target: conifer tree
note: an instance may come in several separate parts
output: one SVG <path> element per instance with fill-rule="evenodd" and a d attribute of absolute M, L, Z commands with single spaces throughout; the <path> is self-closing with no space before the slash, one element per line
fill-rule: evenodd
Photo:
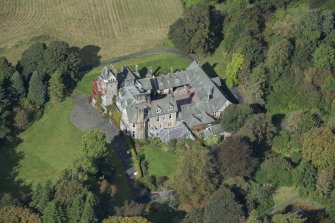
<path fill-rule="evenodd" d="M 85 192 L 74 198 L 74 199 L 68 207 L 67 210 L 67 214 L 68 222 L 71 223 L 75 223 L 80 222 L 84 206 L 85 200 L 84 202 Z"/>
<path fill-rule="evenodd" d="M 12 87 L 14 88 L 15 92 L 18 97 L 23 98 L 26 96 L 26 89 L 25 89 L 23 80 L 19 72 L 16 71 L 13 75 L 11 79 Z"/>
<path fill-rule="evenodd" d="M 45 100 L 46 92 L 46 88 L 43 82 L 43 78 L 42 77 L 39 73 L 35 71 L 33 73 L 29 83 L 28 99 L 37 105 L 40 106 L 44 104 L 46 99 Z"/>
<path fill-rule="evenodd" d="M 9 138 L 11 130 L 10 127 L 11 124 L 10 119 L 10 102 L 7 96 L 5 88 L 1 85 L 0 86 L 0 144 L 1 146 L 1 142 L 6 140 Z"/>
<path fill-rule="evenodd" d="M 46 208 L 51 199 L 52 195 L 52 187 L 50 181 L 47 181 L 43 186 L 39 185 L 37 185 L 33 192 L 31 206 L 37 209 L 41 212 Z"/>
<path fill-rule="evenodd" d="M 82 223 L 92 223 L 97 222 L 97 220 L 95 214 L 95 209 L 97 204 L 97 200 L 91 192 L 89 192 L 86 197 L 86 201 L 85 202 L 83 211 L 82 215 L 81 220 Z"/>
<path fill-rule="evenodd" d="M 52 76 L 49 82 L 48 93 L 49 91 L 50 101 L 51 99 L 52 103 L 57 104 L 61 102 L 64 98 L 64 91 L 65 87 L 62 81 L 62 80 L 60 72 L 56 71 Z"/>
<path fill-rule="evenodd" d="M 46 223 L 61 223 L 65 221 L 61 207 L 59 207 L 55 201 L 50 201 L 52 202 L 49 202 L 45 209 L 43 211 L 43 222 Z"/>

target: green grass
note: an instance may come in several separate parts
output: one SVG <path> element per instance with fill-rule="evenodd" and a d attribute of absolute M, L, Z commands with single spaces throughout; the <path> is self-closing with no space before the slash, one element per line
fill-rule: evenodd
<path fill-rule="evenodd" d="M 148 67 L 152 67 L 153 72 L 157 75 L 164 74 L 170 72 L 172 66 L 173 71 L 185 69 L 191 62 L 186 59 L 182 56 L 171 53 L 162 53 L 160 54 L 152 55 L 134 59 L 130 59 L 130 60 L 113 64 L 114 67 L 119 71 L 120 71 L 123 65 L 127 65 L 131 70 L 135 71 L 135 66 L 137 63 L 139 71 L 142 75 L 146 73 Z M 92 90 L 92 85 L 91 83 L 93 78 L 100 74 L 102 67 L 95 68 L 84 76 L 78 85 L 76 89 L 82 94 L 86 95 L 90 95 Z"/>
<path fill-rule="evenodd" d="M 17 147 L 17 151 L 23 154 L 24 158 L 20 162 L 17 168 L 18 174 L 18 179 L 22 179 L 26 184 L 42 182 L 48 179 L 53 180 L 57 179 L 62 170 L 72 166 L 74 160 L 81 154 L 81 137 L 83 132 L 73 126 L 69 119 L 70 114 L 73 104 L 72 100 L 68 98 L 57 107 L 53 106 L 51 103 L 47 104 L 43 117 L 35 123 L 28 129 L 19 136 L 22 140 L 22 143 Z"/>
<path fill-rule="evenodd" d="M 157 177 L 158 178 L 164 176 L 169 176 L 173 173 L 176 168 L 178 160 L 177 155 L 174 154 L 174 153 L 162 151 L 163 150 L 153 148 L 149 145 L 145 145 L 142 149 L 143 149 L 143 153 L 145 154 L 145 158 L 148 163 L 148 168 L 149 174 Z"/>

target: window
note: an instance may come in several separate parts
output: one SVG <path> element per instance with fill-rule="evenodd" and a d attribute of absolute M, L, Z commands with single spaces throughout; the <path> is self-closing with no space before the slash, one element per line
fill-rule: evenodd
<path fill-rule="evenodd" d="M 171 105 L 169 108 L 169 110 L 173 110 L 174 107 Z"/>
<path fill-rule="evenodd" d="M 133 127 L 135 128 L 135 123 L 133 123 Z"/>
<path fill-rule="evenodd" d="M 157 116 L 157 122 L 161 121 L 160 120 L 159 116 L 158 118 Z"/>
<path fill-rule="evenodd" d="M 132 137 L 135 137 L 135 131 L 132 132 Z"/>
<path fill-rule="evenodd" d="M 169 114 L 169 119 L 173 118 L 172 117 L 172 114 Z"/>

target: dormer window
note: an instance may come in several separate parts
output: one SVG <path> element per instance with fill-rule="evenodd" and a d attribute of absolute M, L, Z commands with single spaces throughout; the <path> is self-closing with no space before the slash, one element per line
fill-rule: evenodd
<path fill-rule="evenodd" d="M 181 80 L 177 77 L 175 81 L 175 82 L 179 82 Z"/>
<path fill-rule="evenodd" d="M 169 108 L 169 110 L 173 110 L 174 107 L 171 105 Z"/>
<path fill-rule="evenodd" d="M 161 111 L 160 107 L 159 109 L 158 107 L 156 110 L 156 113 L 160 113 Z"/>

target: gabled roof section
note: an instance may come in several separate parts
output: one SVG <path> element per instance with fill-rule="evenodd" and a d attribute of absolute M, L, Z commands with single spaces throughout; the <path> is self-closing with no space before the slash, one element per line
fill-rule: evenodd
<path fill-rule="evenodd" d="M 116 79 L 117 79 L 115 74 L 106 66 L 102 69 L 100 76 L 104 81 L 116 81 Z"/>
<path fill-rule="evenodd" d="M 151 109 L 149 113 L 149 117 L 154 117 L 163 115 L 177 112 L 178 110 L 178 108 L 175 100 L 171 97 L 167 97 L 160 99 L 151 101 L 150 105 Z"/>

